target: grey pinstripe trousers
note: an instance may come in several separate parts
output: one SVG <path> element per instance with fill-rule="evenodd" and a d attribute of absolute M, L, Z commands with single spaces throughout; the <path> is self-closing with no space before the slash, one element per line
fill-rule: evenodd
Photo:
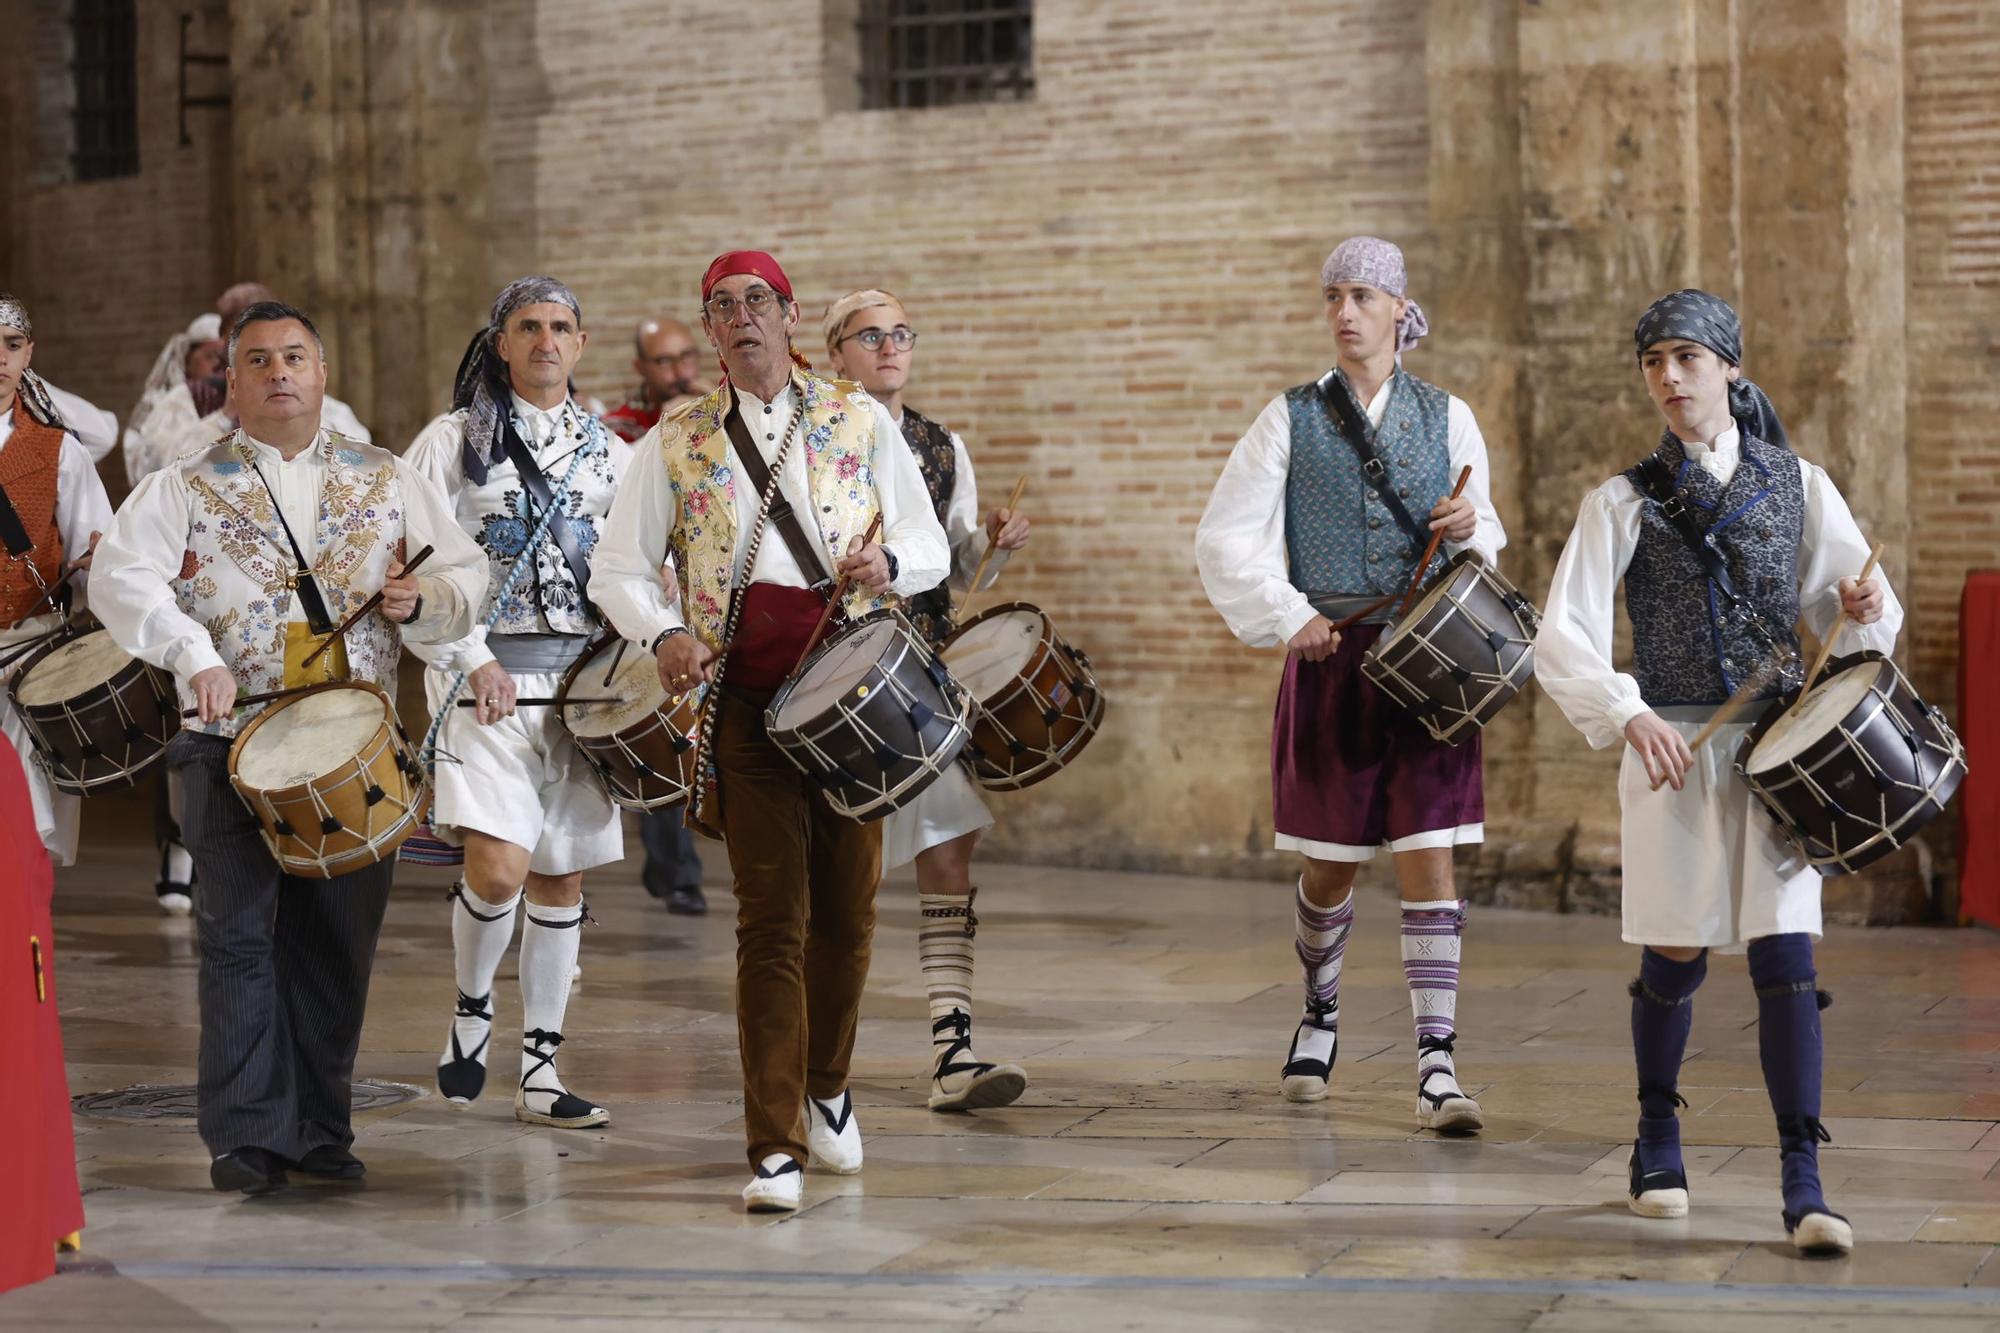
<path fill-rule="evenodd" d="M 295 1161 L 318 1145 L 351 1145 L 351 1084 L 374 953 L 390 890 L 393 860 L 326 881 L 283 874 L 259 834 L 256 819 L 228 782 L 228 739 L 184 730 L 171 744 L 166 761 L 183 779 L 182 833 L 196 869 L 195 911 L 200 949 L 199 990 L 198 1129 L 213 1154 L 255 1145 Z"/>

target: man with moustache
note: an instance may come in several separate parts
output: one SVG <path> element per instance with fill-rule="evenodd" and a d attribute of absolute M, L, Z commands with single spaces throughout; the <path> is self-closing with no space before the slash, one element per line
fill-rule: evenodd
<path fill-rule="evenodd" d="M 366 1170 L 352 1152 L 351 1081 L 375 947 L 390 888 L 393 858 L 326 880 L 283 873 L 229 777 L 231 741 L 266 705 L 238 707 L 236 698 L 331 678 L 370 681 L 393 695 L 401 643 L 460 639 L 485 591 L 485 562 L 431 484 L 387 451 L 347 439 L 320 424 L 327 367 L 319 334 L 306 313 L 278 302 L 258 302 L 241 312 L 226 344 L 229 387 L 243 425 L 207 449 L 176 460 L 142 480 L 111 522 L 96 562 L 92 606 L 119 647 L 177 677 L 182 704 L 198 711 L 170 744 L 166 762 L 183 780 L 183 830 L 201 886 L 196 905 L 200 958 L 199 1132 L 214 1157 L 209 1175 L 216 1189 L 258 1195 L 285 1188 L 289 1169 L 336 1180 L 357 1180 Z M 340 622 L 379 590 L 384 602 L 308 669 L 303 660 Z M 418 576 L 404 573 L 406 554 L 429 544 L 435 551 Z"/>
<path fill-rule="evenodd" d="M 1231 630 L 1248 645 L 1288 647 L 1271 743 L 1277 847 L 1306 857 L 1296 896 L 1296 950 L 1305 973 L 1305 1008 L 1281 1073 L 1281 1091 L 1291 1101 L 1323 1100 L 1337 1051 L 1338 981 L 1354 912 L 1352 888 L 1359 865 L 1388 848 L 1401 889 L 1401 950 L 1417 1040 L 1417 1121 L 1421 1128 L 1468 1134 L 1482 1127 L 1481 1110 L 1455 1078 L 1456 1001 L 1464 907 L 1454 888 L 1452 848 L 1484 838 L 1479 738 L 1454 747 L 1436 740 L 1359 672 L 1362 657 L 1387 626 L 1393 605 L 1339 634 L 1333 622 L 1408 584 L 1433 532 L 1442 532 L 1448 555 L 1469 547 L 1491 564 L 1506 537 L 1489 501 L 1485 445 L 1468 405 L 1402 369 L 1401 355 L 1429 330 L 1422 309 L 1406 296 L 1405 258 L 1392 243 L 1365 235 L 1344 241 L 1331 252 L 1320 273 L 1327 325 L 1335 337 L 1336 364 L 1325 376 L 1273 398 L 1232 452 L 1199 525 L 1195 552 L 1206 593 Z M 1458 499 L 1449 498 L 1454 478 L 1467 466 L 1472 477 Z"/>
<path fill-rule="evenodd" d="M 764 708 L 793 667 L 819 618 L 835 574 L 854 579 L 840 610 L 858 618 L 937 585 L 949 569 L 949 551 L 918 467 L 886 410 L 856 385 L 814 375 L 791 343 L 800 314 L 784 271 L 767 252 L 731 250 L 712 262 L 702 280 L 703 327 L 727 372 L 715 390 L 665 416 L 639 447 L 606 528 L 591 592 L 621 635 L 655 653 L 664 687 L 677 694 L 708 683 L 691 820 L 719 831 L 729 849 L 738 903 L 737 1005 L 751 1180 L 742 1195 L 753 1212 L 797 1209 L 806 1160 L 846 1175 L 862 1166 L 862 1139 L 846 1081 L 871 949 L 881 850 L 880 826 L 839 816 L 764 731 Z M 668 598 L 661 567 L 670 560 L 681 572 L 681 606 Z M 733 609 L 740 637 L 719 660 Z M 879 542 L 865 536 L 877 515 L 883 520 Z"/>

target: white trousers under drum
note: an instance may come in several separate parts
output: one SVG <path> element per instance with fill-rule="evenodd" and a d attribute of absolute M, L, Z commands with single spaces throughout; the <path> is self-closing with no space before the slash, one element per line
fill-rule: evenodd
<path fill-rule="evenodd" d="M 978 793 L 978 789 L 963 764 L 953 763 L 912 801 L 883 818 L 883 867 L 885 871 L 913 861 L 921 851 L 993 825 L 994 817 Z"/>
<path fill-rule="evenodd" d="M 1778 933 L 1821 933 L 1821 875 L 1780 831 L 1733 769 L 1734 758 L 1750 728 L 1747 724 L 1726 725 L 1695 757 L 1683 790 L 1650 790 L 1644 764 L 1632 747 L 1625 745 L 1619 783 L 1622 818 L 1622 935 L 1627 942 L 1659 946 L 1740 948 L 1753 939 Z M 1668 722 L 1690 743 L 1701 728 L 1695 723 Z"/>
<path fill-rule="evenodd" d="M 478 725 L 474 709 L 454 706 L 438 741 L 432 825 L 442 840 L 459 844 L 469 829 L 531 850 L 530 871 L 546 875 L 565 875 L 623 859 L 622 823 L 616 809 L 551 706 L 526 707 L 488 726 Z M 553 697 L 561 678 L 555 673 L 511 673 L 518 697 Z M 425 672 L 426 696 L 434 715 L 450 678 L 434 670 Z"/>
<path fill-rule="evenodd" d="M 5 679 L 0 677 L 0 729 L 17 752 L 27 780 L 38 835 L 55 864 L 67 866 L 75 862 L 81 802 L 79 797 L 55 788 L 34 749 L 26 727 L 4 690 Z"/>

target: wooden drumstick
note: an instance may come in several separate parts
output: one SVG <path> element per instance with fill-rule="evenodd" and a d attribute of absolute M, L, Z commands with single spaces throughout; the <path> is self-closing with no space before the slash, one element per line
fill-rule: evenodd
<path fill-rule="evenodd" d="M 299 670 L 306 669 L 367 615 L 377 609 L 384 600 L 384 593 L 380 589 L 344 621 L 301 661 Z M 434 546 L 426 545 L 404 566 L 401 577 L 411 574 L 434 552 Z"/>
<path fill-rule="evenodd" d="M 1424 575 L 1443 541 L 1443 528 L 1434 530 L 1422 558 L 1418 563 L 1396 612 L 1396 619 L 1400 620 L 1407 611 L 1421 585 Z M 1459 498 L 1471 475 L 1472 467 L 1468 464 L 1461 471 L 1449 498 L 1453 500 Z"/>
<path fill-rule="evenodd" d="M 961 616 L 964 607 L 980 589 L 981 580 L 995 548 L 994 544 L 990 542 L 978 563 L 964 599 L 960 602 L 959 613 Z M 1028 480 L 1028 474 L 1022 474 L 1018 479 L 1012 491 L 1006 509 L 1011 513 L 1016 509 L 1023 494 Z"/>
<path fill-rule="evenodd" d="M 241 696 L 235 699 L 231 706 L 230 712 L 253 705 L 272 701 L 318 688 L 320 683 L 289 687 Z M 182 709 L 181 717 L 186 718 L 199 717 L 200 707 Z"/>
<path fill-rule="evenodd" d="M 517 698 L 514 702 L 514 707 L 557 706 L 576 706 L 617 703 L 622 701 L 614 696 L 564 698 L 560 697 L 535 697 Z M 476 707 L 480 701 L 469 698 L 456 699 L 456 706 L 462 708 Z"/>
<path fill-rule="evenodd" d="M 1810 670 L 1805 676 L 1797 699 L 1791 707 L 1796 708 L 1810 690 L 1831 655 L 1833 645 L 1849 617 L 1844 606 L 1823 642 Z M 1861 574 L 1857 580 L 1857 589 L 1868 582 L 1877 565 L 1883 548 L 1881 543 L 1877 543 L 1873 548 Z"/>
<path fill-rule="evenodd" d="M 837 581 L 826 606 L 805 646 L 800 658 L 787 676 L 795 675 L 817 645 L 833 613 L 843 600 L 853 580 L 851 575 L 843 574 Z M 882 513 L 878 510 L 863 537 L 863 548 L 874 541 L 882 526 Z"/>

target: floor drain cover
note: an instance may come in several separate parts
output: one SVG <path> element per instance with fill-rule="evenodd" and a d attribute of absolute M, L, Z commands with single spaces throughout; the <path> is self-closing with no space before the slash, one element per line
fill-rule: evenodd
<path fill-rule="evenodd" d="M 195 1120 L 197 1112 L 195 1087 L 139 1085 L 105 1092 L 74 1096 L 73 1109 L 77 1114 L 94 1118 L 134 1122 L 166 1120 Z M 352 1084 L 352 1108 L 357 1112 L 381 1109 L 415 1100 L 424 1094 L 417 1086 L 384 1081 L 360 1080 Z"/>

